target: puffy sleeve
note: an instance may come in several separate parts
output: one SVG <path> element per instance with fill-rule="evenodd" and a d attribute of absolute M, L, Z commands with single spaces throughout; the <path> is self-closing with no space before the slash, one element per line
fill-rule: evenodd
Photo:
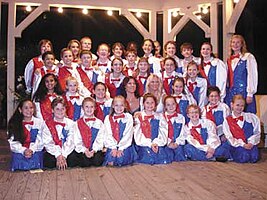
<path fill-rule="evenodd" d="M 257 92 L 258 80 L 258 69 L 256 60 L 254 56 L 250 53 L 247 56 L 247 69 L 248 73 L 247 82 L 247 96 L 253 97 L 252 96 Z"/>

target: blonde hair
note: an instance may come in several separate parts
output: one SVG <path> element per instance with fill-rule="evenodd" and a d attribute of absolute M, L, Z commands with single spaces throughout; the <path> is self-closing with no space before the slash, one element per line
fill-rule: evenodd
<path fill-rule="evenodd" d="M 115 96 L 112 101 L 112 104 L 110 110 L 110 114 L 113 115 L 114 115 L 115 111 L 113 107 L 115 103 L 115 101 L 119 100 L 123 101 L 124 105 L 124 112 L 125 112 L 129 111 L 127 109 L 126 99 L 121 95 L 117 95 L 119 96 Z"/>
<path fill-rule="evenodd" d="M 186 113 L 188 114 L 190 109 L 192 108 L 198 110 L 199 115 L 201 116 L 201 110 L 199 106 L 195 104 L 193 104 L 189 105 L 186 109 Z"/>
<path fill-rule="evenodd" d="M 246 103 L 246 101 L 244 97 L 240 94 L 236 95 L 234 95 L 231 102 L 233 103 L 238 100 L 243 100 L 244 103 Z"/>
<path fill-rule="evenodd" d="M 159 103 L 161 96 L 162 98 L 163 91 L 163 87 L 162 80 L 155 74 L 150 74 L 147 80 L 146 87 L 146 93 L 150 93 L 154 95 L 156 97 L 157 101 L 157 103 Z M 151 91 L 149 87 L 149 86 L 154 78 L 156 78 L 158 80 L 159 84 L 158 90 L 155 92 L 156 91 Z"/>
<path fill-rule="evenodd" d="M 243 55 L 248 52 L 247 47 L 245 40 L 243 36 L 238 34 L 235 34 L 231 37 L 229 45 L 230 51 L 229 50 L 230 54 L 229 56 L 233 55 L 234 52 L 233 51 L 231 47 L 232 40 L 235 39 L 240 39 L 242 45 L 241 48 L 241 54 Z"/>

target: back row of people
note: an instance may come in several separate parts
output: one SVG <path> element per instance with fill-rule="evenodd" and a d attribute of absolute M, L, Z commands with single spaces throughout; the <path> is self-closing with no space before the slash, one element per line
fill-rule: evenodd
<path fill-rule="evenodd" d="M 113 56 L 110 58 L 110 46 L 104 43 L 99 45 L 97 51 L 97 57 L 89 52 L 91 49 L 91 39 L 87 37 L 83 38 L 80 43 L 76 40 L 71 41 L 67 48 L 62 49 L 61 54 L 61 60 L 57 66 L 52 64 L 56 64 L 54 55 L 43 55 L 43 60 L 47 59 L 48 64 L 41 64 L 42 59 L 37 59 L 40 61 L 38 65 L 34 62 L 29 62 L 25 70 L 25 78 L 28 91 L 33 90 L 32 94 L 34 94 L 43 75 L 48 72 L 52 72 L 58 75 L 61 86 L 65 90 L 65 82 L 68 76 L 74 76 L 79 82 L 80 91 L 86 96 L 90 95 L 94 84 L 98 81 L 104 82 L 109 88 L 113 87 L 111 96 L 115 96 L 115 89 L 120 86 L 124 76 L 134 76 L 144 84 L 150 73 L 158 75 L 161 79 L 166 93 L 170 95 L 170 84 L 176 76 L 185 78 L 187 84 L 192 92 L 197 86 L 202 89 L 203 94 L 195 95 L 200 106 L 204 107 L 203 96 L 205 97 L 205 85 L 210 86 L 217 86 L 221 91 L 221 100 L 230 105 L 232 97 L 236 94 L 241 94 L 246 100 L 246 111 L 256 113 L 255 99 L 254 95 L 257 91 L 258 78 L 257 69 L 257 64 L 254 56 L 247 51 L 245 40 L 241 35 L 233 35 L 230 43 L 231 55 L 226 63 L 215 57 L 212 51 L 212 45 L 206 41 L 201 45 L 200 58 L 193 57 L 193 46 L 189 43 L 183 43 L 180 50 L 184 58 L 181 59 L 176 56 L 176 43 L 173 41 L 168 41 L 164 46 L 164 50 L 166 54 L 165 58 L 153 55 L 154 47 L 153 41 L 149 39 L 145 39 L 142 45 L 142 49 L 144 53 L 143 57 L 147 59 L 149 67 L 142 67 L 138 56 L 136 47 L 127 50 L 125 54 L 125 59 L 123 58 L 124 46 L 120 43 L 115 43 L 112 48 Z M 197 72 L 192 71 L 197 74 L 196 78 L 189 77 L 188 70 L 188 63 L 193 61 L 197 64 Z M 42 47 L 42 54 L 52 48 L 52 44 L 44 40 Z M 115 58 L 119 59 L 115 63 L 111 63 Z M 140 87 L 140 95 L 143 95 L 142 87 Z M 43 66 L 40 71 L 35 69 Z M 80 53 L 79 49 L 84 49 Z M 202 92 L 196 90 L 195 93 Z M 52 59 L 55 61 L 48 61 Z"/>

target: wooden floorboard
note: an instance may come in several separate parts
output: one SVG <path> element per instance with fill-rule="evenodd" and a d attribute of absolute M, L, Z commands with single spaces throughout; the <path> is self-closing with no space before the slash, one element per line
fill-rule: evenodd
<path fill-rule="evenodd" d="M 153 166 L 140 164 L 119 168 L 105 167 L 93 168 L 76 168 L 63 171 L 53 170 L 47 170 L 41 173 L 33 174 L 29 172 L 12 172 L 0 170 L 0 199 L 12 200 L 15 199 L 38 199 L 43 200 L 80 199 L 84 200 L 107 199 L 140 200 L 145 199 L 188 200 L 208 200 L 235 199 L 246 200 L 253 199 L 258 200 L 267 199 L 267 161 L 254 164 L 239 164 L 231 162 L 226 163 L 210 162 L 189 162 L 175 163 L 167 165 L 157 165 Z"/>
<path fill-rule="evenodd" d="M 261 160 L 254 164 L 240 164 L 232 162 L 223 163 L 215 162 L 195 162 L 191 161 L 174 163 L 167 165 L 155 165 L 153 166 L 141 164 L 119 168 L 113 167 L 102 167 L 80 168 L 68 169 L 64 171 L 52 170 L 45 170 L 41 173 L 19 172 L 9 172 L 10 154 L 8 144 L 5 138 L 7 135 L 0 132 L 0 200 L 57 200 L 143 200 L 267 200 L 267 149 L 260 149 L 261 155 Z"/>

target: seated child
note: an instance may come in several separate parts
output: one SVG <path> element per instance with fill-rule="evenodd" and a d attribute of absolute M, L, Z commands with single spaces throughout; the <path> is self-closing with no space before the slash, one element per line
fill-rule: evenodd
<path fill-rule="evenodd" d="M 245 98 L 241 95 L 235 95 L 231 103 L 232 114 L 224 120 L 223 127 L 223 131 L 230 145 L 230 152 L 232 157 L 235 162 L 241 163 L 245 163 L 249 162 L 254 163 L 259 160 L 259 153 L 257 145 L 260 141 L 260 121 L 258 117 L 253 113 L 243 112 L 245 107 Z"/>
<path fill-rule="evenodd" d="M 60 170 L 64 170 L 68 167 L 73 167 L 77 165 L 77 158 L 74 150 L 75 146 L 74 141 L 74 131 L 75 126 L 74 122 L 70 119 L 65 117 L 66 113 L 66 103 L 62 97 L 57 97 L 52 101 L 52 105 L 51 105 L 53 113 L 53 118 L 47 119 L 45 122 L 43 133 L 43 139 L 46 152 L 44 154 L 44 167 L 50 168 L 54 168 L 56 167 Z"/>
<path fill-rule="evenodd" d="M 128 165 L 133 163 L 135 158 L 135 152 L 133 144 L 133 120 L 132 115 L 126 112 L 126 99 L 122 96 L 117 96 L 113 99 L 111 111 L 111 114 L 106 117 L 104 121 L 105 134 L 104 137 L 104 145 L 107 149 L 103 165 L 117 166 L 121 166 Z"/>
<path fill-rule="evenodd" d="M 76 129 L 74 137 L 75 141 L 75 151 L 77 152 L 78 162 L 80 167 L 101 166 L 104 160 L 104 155 L 102 151 L 103 149 L 103 138 L 105 130 L 102 121 L 98 119 L 94 116 L 95 104 L 95 100 L 90 97 L 86 97 L 82 103 L 82 108 L 84 112 L 84 116 L 76 121 Z"/>
<path fill-rule="evenodd" d="M 186 159 L 184 152 L 185 138 L 184 133 L 185 119 L 182 115 L 182 114 L 177 113 L 177 106 L 176 99 L 172 96 L 166 96 L 163 102 L 165 111 L 164 116 L 168 124 L 168 140 L 166 148 L 165 148 L 169 157 L 171 161 L 185 161 Z"/>
<path fill-rule="evenodd" d="M 42 120 L 37 118 L 33 116 L 35 108 L 33 102 L 30 100 L 22 100 L 19 104 L 16 110 L 13 115 L 10 119 L 8 123 L 8 141 L 10 144 L 10 148 L 12 153 L 11 162 L 11 171 L 20 170 L 43 169 L 43 143 L 41 135 L 42 133 Z"/>
<path fill-rule="evenodd" d="M 151 165 L 156 164 L 166 164 L 171 162 L 166 152 L 165 147 L 167 143 L 168 131 L 168 127 L 167 123 L 162 114 L 155 112 L 157 101 L 156 97 L 150 93 L 146 93 L 143 97 L 144 110 L 140 112 L 135 114 L 134 138 L 136 145 L 137 155 L 138 157 L 136 161 L 140 163 L 151 164 Z"/>
<path fill-rule="evenodd" d="M 212 160 L 217 158 L 219 162 L 220 161 L 226 161 L 229 156 L 229 152 L 226 148 L 222 147 L 219 137 L 217 136 L 215 124 L 211 121 L 207 119 L 200 119 L 200 110 L 199 106 L 193 104 L 188 106 L 187 111 L 188 116 L 190 120 L 185 127 L 186 140 L 189 143 L 185 145 L 185 153 L 187 158 L 191 160 L 204 161 Z"/>

